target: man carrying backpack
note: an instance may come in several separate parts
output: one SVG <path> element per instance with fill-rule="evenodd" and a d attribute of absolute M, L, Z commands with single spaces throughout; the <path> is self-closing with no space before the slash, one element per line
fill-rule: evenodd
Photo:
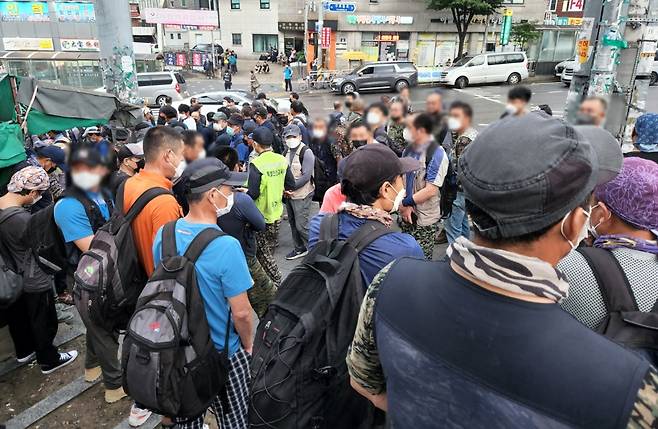
<path fill-rule="evenodd" d="M 294 187 L 283 195 L 287 197 L 286 206 L 292 234 L 294 249 L 286 255 L 286 259 L 291 260 L 297 259 L 307 254 L 308 236 L 308 224 L 310 213 L 310 209 L 315 188 L 313 181 L 315 166 L 315 155 L 302 141 L 302 134 L 300 128 L 296 125 L 288 125 L 284 130 L 283 135 L 288 149 L 285 154 L 295 181 Z"/>
<path fill-rule="evenodd" d="M 240 429 L 247 427 L 247 402 L 250 381 L 249 358 L 253 345 L 253 312 L 247 293 L 253 283 L 239 242 L 231 236 L 225 235 L 212 240 L 197 258 L 195 264 L 197 284 L 205 305 L 205 312 L 212 340 L 218 351 L 224 351 L 225 343 L 228 344 L 229 369 L 227 386 L 228 410 L 224 407 L 219 397 L 210 404 L 223 429 L 233 428 Z M 230 212 L 233 199 L 232 187 L 244 184 L 244 175 L 231 172 L 224 165 L 198 167 L 190 164 L 187 198 L 190 210 L 187 216 L 176 222 L 175 233 L 176 248 L 179 255 L 184 254 L 190 244 L 203 231 L 210 228 L 220 230 L 216 220 Z M 174 418 L 179 428 L 200 428 L 203 424 L 203 415 L 193 418 Z M 158 231 L 153 247 L 153 260 L 159 265 L 163 252 L 163 228 Z M 228 324 L 228 340 L 226 337 Z"/>
<path fill-rule="evenodd" d="M 8 193 L 0 198 L 0 265 L 21 277 L 23 292 L 17 300 L 0 311 L 7 322 L 16 352 L 16 358 L 19 363 L 26 363 L 36 359 L 43 374 L 49 374 L 75 360 L 78 354 L 75 350 L 60 354 L 52 342 L 57 334 L 58 324 L 53 293 L 53 279 L 39 268 L 31 251 L 23 237 L 30 215 L 24 207 L 30 206 L 40 199 L 42 193 L 49 191 L 49 180 L 46 172 L 40 167 L 29 166 L 22 169 L 12 176 L 7 187 Z"/>
<path fill-rule="evenodd" d="M 88 250 L 96 231 L 109 220 L 113 209 L 113 202 L 109 192 L 101 189 L 101 183 L 107 172 L 100 153 L 94 148 L 82 146 L 71 155 L 70 166 L 72 185 L 54 206 L 54 219 L 67 245 L 70 267 L 75 270 L 81 255 Z M 102 374 L 106 390 L 105 399 L 107 403 L 116 402 L 125 396 L 121 384 L 121 368 L 117 359 L 118 345 L 118 332 L 111 331 L 101 325 L 89 315 L 87 297 L 80 294 L 76 287 L 73 292 L 75 303 L 86 330 L 85 381 L 94 383 Z"/>
<path fill-rule="evenodd" d="M 645 316 L 656 312 L 658 268 L 658 205 L 658 164 L 637 158 L 624 158 L 622 169 L 618 176 L 609 182 L 598 186 L 594 191 L 590 221 L 588 227 L 590 236 L 594 239 L 593 248 L 582 248 L 570 253 L 559 263 L 558 268 L 563 271 L 570 283 L 569 296 L 561 302 L 561 306 L 588 327 L 610 338 L 647 353 L 654 365 L 658 363 L 655 355 L 656 337 L 645 337 L 642 332 L 654 332 L 658 325 L 645 323 L 646 328 L 631 324 L 632 317 Z M 620 311 L 625 311 L 624 322 L 619 324 Z"/>

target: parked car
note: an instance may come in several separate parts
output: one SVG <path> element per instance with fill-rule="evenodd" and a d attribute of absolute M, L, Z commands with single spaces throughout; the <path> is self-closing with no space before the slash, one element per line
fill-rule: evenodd
<path fill-rule="evenodd" d="M 558 63 L 554 68 L 554 73 L 555 77 L 560 78 L 565 67 L 571 63 L 575 62 L 575 58 L 570 58 L 572 59 L 565 60 Z"/>
<path fill-rule="evenodd" d="M 207 53 L 212 53 L 213 48 L 213 44 L 196 44 L 192 49 L 193 51 L 197 51 Z M 214 49 L 215 54 L 219 55 L 223 54 L 224 50 L 222 46 L 218 44 L 215 44 Z"/>
<path fill-rule="evenodd" d="M 510 52 L 506 53 L 489 53 L 472 56 L 467 56 L 454 63 L 454 65 L 441 73 L 440 83 L 450 85 L 459 88 L 463 88 L 469 85 L 480 83 L 506 82 L 512 85 L 520 83 L 523 80 L 528 78 L 528 61 L 525 52 Z"/>
<path fill-rule="evenodd" d="M 564 67 L 561 73 L 560 78 L 561 82 L 566 86 L 570 86 L 574 73 L 577 64 L 575 60 L 572 60 L 564 62 Z"/>
<path fill-rule="evenodd" d="M 386 89 L 400 92 L 403 88 L 416 86 L 418 82 L 418 73 L 416 67 L 410 62 L 400 62 L 377 62 L 367 64 L 357 69 L 346 75 L 334 78 L 330 84 L 331 90 L 343 94 L 350 93 L 356 91 L 377 90 Z"/>
<path fill-rule="evenodd" d="M 137 74 L 138 88 L 138 97 L 144 99 L 145 105 L 152 106 L 156 105 L 161 106 L 165 104 L 167 96 L 171 97 L 173 101 L 182 100 L 189 96 L 185 79 L 180 73 L 171 71 L 163 72 L 146 72 Z M 106 92 L 106 87 L 100 87 L 93 90 L 99 92 Z"/>
<path fill-rule="evenodd" d="M 224 97 L 230 97 L 240 106 L 244 103 L 252 103 L 255 99 L 254 95 L 247 91 L 231 90 L 229 91 L 216 91 L 203 93 L 192 96 L 173 103 L 171 105 L 177 109 L 180 104 L 186 104 L 191 105 L 190 98 L 196 98 L 198 102 L 202 104 L 201 113 L 205 115 L 210 112 L 216 112 L 224 103 Z"/>
<path fill-rule="evenodd" d="M 654 60 L 650 77 L 650 85 L 655 85 L 658 81 L 658 52 L 657 52 L 654 58 Z"/>

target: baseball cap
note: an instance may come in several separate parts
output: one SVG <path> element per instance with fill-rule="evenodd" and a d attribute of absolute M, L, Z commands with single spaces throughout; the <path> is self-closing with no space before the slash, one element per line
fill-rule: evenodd
<path fill-rule="evenodd" d="M 193 194 L 202 193 L 221 185 L 236 186 L 243 186 L 247 181 L 247 173 L 240 173 L 230 171 L 223 162 L 215 158 L 211 158 L 194 161 L 187 166 L 183 175 L 187 177 L 186 189 Z"/>
<path fill-rule="evenodd" d="M 125 158 L 132 157 L 144 157 L 143 143 L 139 142 L 141 143 L 136 143 L 126 144 L 121 147 L 118 152 L 117 156 L 120 161 L 124 160 Z"/>
<path fill-rule="evenodd" d="M 340 167 L 342 179 L 350 181 L 357 188 L 369 189 L 395 176 L 404 174 L 418 170 L 421 166 L 418 160 L 408 157 L 399 158 L 389 147 L 379 144 L 370 144 L 358 148 L 340 163 Z"/>
<path fill-rule="evenodd" d="M 49 159 L 60 168 L 65 171 L 67 170 L 66 160 L 66 156 L 64 150 L 57 146 L 51 145 L 49 146 L 41 147 L 36 150 L 37 155 L 40 157 Z"/>
<path fill-rule="evenodd" d="M 600 127 L 589 125 L 581 125 L 573 127 L 589 142 L 597 156 L 599 167 L 599 179 L 597 184 L 605 183 L 613 179 L 619 174 L 622 169 L 623 159 L 623 154 L 619 143 L 610 132 Z"/>
<path fill-rule="evenodd" d="M 288 125 L 284 128 L 283 135 L 284 138 L 291 137 L 299 137 L 301 136 L 301 132 L 300 127 L 294 124 L 290 124 L 292 125 Z"/>
<path fill-rule="evenodd" d="M 73 165 L 77 163 L 82 163 L 92 167 L 97 166 L 103 164 L 102 156 L 98 150 L 86 147 L 79 149 L 72 153 L 70 160 L 70 165 Z"/>
<path fill-rule="evenodd" d="M 248 134 L 252 133 L 257 127 L 257 126 L 253 120 L 248 120 L 250 121 L 244 121 L 243 126 L 242 126 L 245 133 Z"/>
<path fill-rule="evenodd" d="M 595 195 L 597 200 L 601 201 L 617 216 L 637 228 L 645 230 L 658 230 L 658 164 L 650 160 L 634 157 L 630 157 L 623 160 L 623 166 L 620 173 L 612 180 L 595 188 Z"/>
<path fill-rule="evenodd" d="M 264 106 L 262 106 L 255 109 L 255 116 L 259 116 L 263 118 L 266 118 L 268 113 L 268 111 L 266 107 Z"/>
<path fill-rule="evenodd" d="M 244 120 L 242 116 L 238 114 L 233 114 L 229 117 L 228 122 L 228 124 L 233 125 L 237 125 L 242 126 L 244 122 Z"/>
<path fill-rule="evenodd" d="M 265 146 L 272 146 L 274 138 L 273 134 L 270 130 L 265 127 L 259 126 L 261 127 L 256 128 L 253 133 L 249 135 L 249 138 L 253 140 L 260 145 Z"/>
<path fill-rule="evenodd" d="M 35 190 L 46 191 L 49 187 L 49 179 L 47 173 L 43 168 L 34 166 L 29 166 L 24 168 L 13 174 L 7 186 L 7 191 L 13 193 L 18 193 L 24 190 L 30 191 Z"/>
<path fill-rule="evenodd" d="M 535 232 L 556 223 L 577 206 L 586 200 L 601 178 L 597 154 L 588 140 L 570 124 L 543 114 L 536 113 L 515 117 L 507 117 L 492 124 L 483 130 L 459 159 L 459 178 L 467 199 L 492 218 L 496 225 L 486 229 L 488 236 L 492 238 L 511 238 Z"/>
<path fill-rule="evenodd" d="M 92 126 L 87 128 L 86 128 L 83 134 L 83 137 L 86 137 L 91 134 L 99 134 L 100 136 L 101 132 L 100 129 L 96 126 Z"/>
<path fill-rule="evenodd" d="M 226 120 L 224 121 L 228 120 L 228 119 L 227 115 L 223 112 L 217 112 L 213 117 L 213 121 Z"/>

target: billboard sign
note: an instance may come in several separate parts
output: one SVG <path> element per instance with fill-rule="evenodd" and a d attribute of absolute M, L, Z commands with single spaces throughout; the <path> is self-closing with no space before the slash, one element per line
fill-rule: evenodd
<path fill-rule="evenodd" d="M 323 4 L 324 10 L 330 12 L 343 12 L 352 13 L 356 11 L 356 3 L 352 2 L 346 2 L 324 1 Z"/>
<path fill-rule="evenodd" d="M 62 3 L 58 2 L 54 4 L 57 18 L 59 22 L 95 22 L 95 12 L 93 3 L 68 2 Z"/>
<path fill-rule="evenodd" d="M 54 47 L 52 38 L 31 38 L 9 37 L 3 38 L 4 49 L 8 51 L 54 51 Z"/>
<path fill-rule="evenodd" d="M 145 8 L 143 12 L 143 18 L 148 23 L 199 26 L 213 27 L 215 28 L 219 25 L 216 11 L 204 10 L 174 9 L 158 8 Z"/>
<path fill-rule="evenodd" d="M 60 39 L 60 46 L 62 51 L 75 52 L 96 52 L 100 51 L 99 41 L 95 39 Z"/>
<path fill-rule="evenodd" d="M 40 2 L 8 1 L 10 2 L 0 1 L 0 20 L 6 22 L 16 21 L 17 22 L 45 22 L 50 21 L 47 2 Z"/>

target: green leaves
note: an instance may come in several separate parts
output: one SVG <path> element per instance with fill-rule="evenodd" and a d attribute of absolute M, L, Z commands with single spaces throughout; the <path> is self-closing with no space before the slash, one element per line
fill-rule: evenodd
<path fill-rule="evenodd" d="M 513 24 L 511 29 L 510 38 L 517 44 L 524 48 L 525 48 L 528 43 L 535 40 L 539 38 L 541 33 L 536 27 L 534 23 L 528 22 L 521 22 Z"/>
<path fill-rule="evenodd" d="M 459 15 L 487 15 L 491 14 L 502 5 L 502 0 L 427 0 L 427 8 L 431 10 L 442 10 L 451 9 L 459 11 Z"/>

